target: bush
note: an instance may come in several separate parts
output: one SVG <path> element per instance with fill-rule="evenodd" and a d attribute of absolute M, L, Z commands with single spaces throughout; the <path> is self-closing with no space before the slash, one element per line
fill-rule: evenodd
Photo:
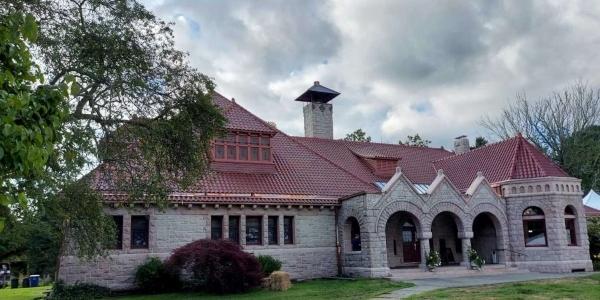
<path fill-rule="evenodd" d="M 273 256 L 263 255 L 259 255 L 257 259 L 260 264 L 261 268 L 262 271 L 265 276 L 269 276 L 272 273 L 276 271 L 280 271 L 282 263 L 278 260 L 272 257 Z"/>
<path fill-rule="evenodd" d="M 265 278 L 263 282 L 263 286 L 268 289 L 274 291 L 285 291 L 287 290 L 292 286 L 289 274 L 286 272 L 278 271 L 274 271 L 269 277 Z"/>
<path fill-rule="evenodd" d="M 110 295 L 110 289 L 100 286 L 92 284 L 82 283 L 78 283 L 69 286 L 59 281 L 60 282 L 55 283 L 50 293 L 46 299 L 49 300 L 78 300 L 95 299 L 104 298 Z"/>
<path fill-rule="evenodd" d="M 243 292 L 260 285 L 263 276 L 260 267 L 259 263 L 255 256 L 245 252 L 238 245 L 231 242 L 222 240 L 216 241 L 206 239 L 193 242 L 175 250 L 166 263 L 167 269 L 172 270 L 178 277 L 184 288 L 196 291 L 203 291 L 217 293 L 232 293 Z"/>
<path fill-rule="evenodd" d="M 165 266 L 159 258 L 154 257 L 149 259 L 143 264 L 138 267 L 135 274 L 135 280 L 136 286 L 145 292 L 152 293 L 163 292 L 178 289 L 179 284 L 175 276 L 165 268 Z"/>

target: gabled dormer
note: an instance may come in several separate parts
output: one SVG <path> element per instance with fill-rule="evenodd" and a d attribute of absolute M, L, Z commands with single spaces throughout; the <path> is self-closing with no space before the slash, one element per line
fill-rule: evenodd
<path fill-rule="evenodd" d="M 230 131 L 223 137 L 219 137 L 214 140 L 212 150 L 212 157 L 213 161 L 220 162 L 251 163 L 263 163 L 273 164 L 271 142 L 272 134 L 251 132 L 252 131 Z"/>

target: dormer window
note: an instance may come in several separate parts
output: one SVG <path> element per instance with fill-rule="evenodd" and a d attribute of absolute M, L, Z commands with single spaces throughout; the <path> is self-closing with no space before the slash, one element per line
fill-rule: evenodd
<path fill-rule="evenodd" d="M 220 137 L 214 140 L 213 157 L 215 161 L 234 161 L 249 162 L 268 163 L 272 162 L 272 158 L 270 141 L 271 137 L 270 135 L 246 132 L 230 132 L 224 137 Z"/>

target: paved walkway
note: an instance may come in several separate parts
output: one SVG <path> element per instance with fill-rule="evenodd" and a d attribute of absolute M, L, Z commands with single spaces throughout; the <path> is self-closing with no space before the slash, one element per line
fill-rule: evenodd
<path fill-rule="evenodd" d="M 525 281 L 574 277 L 579 277 L 592 275 L 594 273 L 541 273 L 530 272 L 526 273 L 512 273 L 481 276 L 470 276 L 450 278 L 440 278 L 418 279 L 406 281 L 416 285 L 410 288 L 396 290 L 390 293 L 379 296 L 375 299 L 401 299 L 416 294 L 437 289 L 445 288 L 474 286 Z"/>

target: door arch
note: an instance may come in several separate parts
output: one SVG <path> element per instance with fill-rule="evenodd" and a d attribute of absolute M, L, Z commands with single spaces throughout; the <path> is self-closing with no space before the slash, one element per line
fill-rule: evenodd
<path fill-rule="evenodd" d="M 394 213 L 390 216 L 386 224 L 385 232 L 387 256 L 388 260 L 388 266 L 391 268 L 418 266 L 421 260 L 421 251 L 419 239 L 418 239 L 420 230 L 419 223 L 415 216 L 410 213 L 403 211 Z"/>

